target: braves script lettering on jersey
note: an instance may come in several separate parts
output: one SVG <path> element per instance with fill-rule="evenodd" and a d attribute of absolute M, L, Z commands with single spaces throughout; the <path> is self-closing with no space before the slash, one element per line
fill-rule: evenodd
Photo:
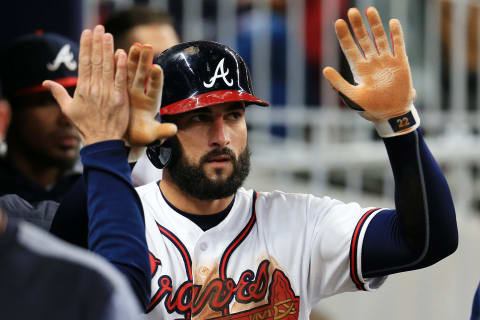
<path fill-rule="evenodd" d="M 165 201 L 156 182 L 137 188 L 144 208 L 147 241 L 150 253 L 152 281 L 152 296 L 149 308 L 149 318 L 154 319 L 307 319 L 313 305 L 324 297 L 347 291 L 376 289 L 386 278 L 363 279 L 361 275 L 360 255 L 364 233 L 369 222 L 381 209 L 362 208 L 356 203 L 347 204 L 326 197 L 320 198 L 309 195 L 290 194 L 279 192 L 259 193 L 241 188 L 237 191 L 232 209 L 224 221 L 215 227 L 204 232 L 194 223 L 171 208 Z"/>

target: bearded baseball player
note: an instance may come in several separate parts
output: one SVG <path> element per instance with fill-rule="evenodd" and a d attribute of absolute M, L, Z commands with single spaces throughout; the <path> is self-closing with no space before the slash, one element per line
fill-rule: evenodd
<path fill-rule="evenodd" d="M 150 319 L 308 319 L 312 307 L 322 298 L 346 291 L 377 289 L 385 280 L 387 275 L 427 267 L 456 251 L 458 239 L 454 207 L 446 180 L 423 140 L 419 116 L 413 104 L 415 96 L 400 23 L 394 19 L 389 22 L 392 49 L 377 11 L 371 6 L 365 12 L 373 35 L 372 41 L 358 9 L 349 9 L 348 16 L 353 36 L 344 20 L 337 20 L 335 28 L 340 44 L 353 72 L 355 85 L 348 83 L 332 68 L 326 67 L 323 74 L 348 105 L 374 124 L 386 147 L 395 179 L 395 209 L 364 207 L 355 202 L 346 203 L 327 197 L 280 192 L 259 192 L 241 187 L 250 167 L 245 112 L 248 105 L 269 105 L 254 95 L 248 70 L 243 60 L 234 50 L 215 42 L 197 41 L 176 45 L 156 57 L 151 71 L 146 66 L 153 55 L 147 47 L 133 46 L 128 57 L 128 82 L 145 84 L 145 75 L 150 73 L 146 99 L 125 99 L 121 106 L 131 106 L 129 130 L 125 125 L 107 140 L 107 135 L 90 143 L 88 151 L 110 142 L 110 151 L 125 154 L 108 165 L 115 167 L 119 161 L 126 166 L 127 156 L 121 137 L 134 146 L 149 144 L 147 155 L 155 166 L 164 170 L 162 180 L 136 188 L 141 204 L 136 212 L 124 209 L 132 198 L 132 189 L 118 191 L 112 184 L 107 190 L 88 190 L 89 228 L 99 219 L 96 215 L 104 214 L 119 217 L 115 228 L 128 231 L 128 222 L 122 222 L 121 217 L 144 216 L 145 235 L 128 235 L 140 242 L 146 240 L 150 265 L 146 279 L 152 278 L 149 285 L 131 281 L 149 292 L 148 298 L 139 294 Z M 52 91 L 68 115 L 74 105 L 61 87 L 49 83 Z M 100 71 L 97 80 L 84 81 L 86 92 L 94 92 L 106 86 Z M 163 70 L 163 95 L 157 117 L 161 123 L 144 120 L 158 112 L 154 102 L 159 97 L 162 79 Z M 70 113 L 76 126 L 94 121 L 85 111 L 83 117 Z M 125 242 L 121 233 L 109 233 L 108 226 L 97 223 L 94 228 L 104 228 L 106 236 Z M 99 252 L 116 262 L 112 256 L 126 254 L 109 248 Z M 124 90 L 123 95 L 138 96 L 145 93 L 141 85 L 135 90 Z M 128 116 L 128 107 L 122 107 L 119 112 L 110 114 L 111 118 Z M 123 259 L 123 263 L 141 269 L 141 262 Z M 102 53 L 93 51 L 92 61 L 101 61 Z M 79 103 L 75 112 L 82 113 Z M 79 72 L 79 88 L 83 81 Z"/>

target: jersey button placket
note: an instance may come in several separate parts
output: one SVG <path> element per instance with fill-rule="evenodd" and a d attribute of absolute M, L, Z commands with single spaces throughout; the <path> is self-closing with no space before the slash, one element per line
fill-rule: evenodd
<path fill-rule="evenodd" d="M 200 283 L 204 283 L 203 282 L 209 274 L 210 270 L 204 263 L 203 259 L 199 258 L 205 255 L 205 253 L 209 247 L 207 242 L 203 241 L 201 241 L 197 246 L 197 253 L 195 254 L 196 258 L 195 257 L 196 263 L 195 270 L 197 270 L 196 275 L 199 279 Z M 195 274 L 193 276 L 195 279 Z M 196 282 L 194 279 L 194 283 Z"/>
<path fill-rule="evenodd" d="M 205 278 L 209 273 L 210 269 L 209 268 L 205 266 L 201 266 L 199 269 L 199 273 L 201 277 Z"/>

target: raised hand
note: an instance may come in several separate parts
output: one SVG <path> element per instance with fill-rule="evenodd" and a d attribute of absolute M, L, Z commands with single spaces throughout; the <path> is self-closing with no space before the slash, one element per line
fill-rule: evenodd
<path fill-rule="evenodd" d="M 152 64 L 153 58 L 153 48 L 149 45 L 134 44 L 129 51 L 127 67 L 128 79 L 128 89 L 131 107 L 130 121 L 126 137 L 127 142 L 132 146 L 129 156 L 129 161 L 136 161 L 144 154 L 146 149 L 144 146 L 155 141 L 161 144 L 167 138 L 176 134 L 176 125 L 169 123 L 161 123 L 155 120 L 155 117 L 158 113 L 161 101 L 163 82 L 163 72 L 160 66 Z"/>
<path fill-rule="evenodd" d="M 123 50 L 119 50 L 114 54 L 113 36 L 104 32 L 104 27 L 99 25 L 94 28 L 93 32 L 87 29 L 82 32 L 80 43 L 78 80 L 73 99 L 68 93 L 64 87 L 57 83 L 49 80 L 44 81 L 43 85 L 49 89 L 60 106 L 61 110 L 72 122 L 79 131 L 84 146 L 97 142 L 114 139 L 122 139 L 126 132 L 129 121 L 129 102 L 127 88 L 127 56 Z"/>
<path fill-rule="evenodd" d="M 160 123 L 154 119 L 158 113 L 161 101 L 163 82 L 163 72 L 160 66 L 152 64 L 153 58 L 153 48 L 149 45 L 143 45 L 135 44 L 130 49 L 128 57 L 128 89 L 131 106 L 131 117 L 128 132 L 128 141 L 133 145 L 145 145 L 157 140 L 162 141 L 176 133 L 176 125 L 169 123 Z"/>
<path fill-rule="evenodd" d="M 324 68 L 323 73 L 334 89 L 340 92 L 345 101 L 349 106 L 358 111 L 367 119 L 375 122 L 380 135 L 384 137 L 410 132 L 419 126 L 418 115 L 413 106 L 416 93 L 413 87 L 409 63 L 406 54 L 402 29 L 398 20 L 392 18 L 389 25 L 393 48 L 390 48 L 386 34 L 379 15 L 375 8 L 370 7 L 365 11 L 373 36 L 373 42 L 370 37 L 358 9 L 353 8 L 348 11 L 348 18 L 359 46 L 355 42 L 346 22 L 340 18 L 335 24 L 336 33 L 343 51 L 351 68 L 356 85 L 350 85 L 337 71 L 330 67 Z"/>

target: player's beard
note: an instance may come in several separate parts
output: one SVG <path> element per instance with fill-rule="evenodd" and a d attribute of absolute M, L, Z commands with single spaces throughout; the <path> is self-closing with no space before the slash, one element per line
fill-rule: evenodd
<path fill-rule="evenodd" d="M 249 173 L 250 167 L 250 152 L 247 144 L 244 150 L 237 158 L 232 150 L 226 147 L 214 150 L 201 157 L 198 164 L 190 164 L 185 156 L 179 141 L 175 136 L 171 141 L 172 153 L 170 162 L 166 169 L 174 182 L 182 191 L 195 198 L 202 200 L 212 200 L 225 198 L 234 194 L 242 185 Z M 210 159 L 221 155 L 230 155 L 233 169 L 231 174 L 226 178 L 215 181 L 206 176 L 203 168 L 205 163 Z"/>

